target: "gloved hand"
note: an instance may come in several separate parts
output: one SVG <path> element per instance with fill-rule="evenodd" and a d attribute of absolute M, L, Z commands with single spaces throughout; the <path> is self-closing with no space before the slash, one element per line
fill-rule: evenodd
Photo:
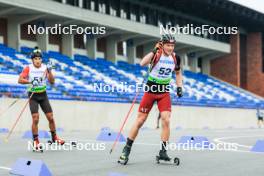
<path fill-rule="evenodd" d="M 53 63 L 51 61 L 47 63 L 49 64 L 45 65 L 47 66 L 47 70 L 50 72 L 54 67 Z"/>
<path fill-rule="evenodd" d="M 183 96 L 182 87 L 177 87 L 177 96 L 180 98 Z"/>
<path fill-rule="evenodd" d="M 156 43 L 154 49 L 152 51 L 155 55 L 157 51 L 162 48 L 163 45 L 161 41 L 160 41 Z"/>
<path fill-rule="evenodd" d="M 31 83 L 33 87 L 38 87 L 40 83 L 39 82 L 39 81 L 35 79 L 35 81 L 34 79 Z"/>
<path fill-rule="evenodd" d="M 143 71 L 142 74 L 143 77 L 146 77 L 147 76 L 147 72 Z"/>

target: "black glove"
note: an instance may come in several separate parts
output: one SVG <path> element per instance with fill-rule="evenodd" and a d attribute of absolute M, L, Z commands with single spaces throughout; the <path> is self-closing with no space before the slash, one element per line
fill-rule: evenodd
<path fill-rule="evenodd" d="M 180 98 L 183 96 L 182 87 L 177 87 L 177 96 Z"/>

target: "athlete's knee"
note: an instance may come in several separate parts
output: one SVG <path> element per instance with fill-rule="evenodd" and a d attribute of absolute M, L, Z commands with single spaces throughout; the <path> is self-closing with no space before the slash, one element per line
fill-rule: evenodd
<path fill-rule="evenodd" d="M 170 122 L 170 118 L 163 118 L 162 121 L 164 126 L 167 126 L 165 127 L 169 126 Z"/>
<path fill-rule="evenodd" d="M 49 122 L 50 123 L 54 123 L 53 113 L 46 113 L 46 116 Z"/>
<path fill-rule="evenodd" d="M 143 125 L 146 120 L 148 114 L 142 113 L 141 115 L 140 113 L 137 119 L 137 127 L 139 128 Z"/>
<path fill-rule="evenodd" d="M 52 123 L 56 123 L 54 121 L 54 118 L 49 118 L 48 120 L 50 124 Z"/>
<path fill-rule="evenodd" d="M 168 127 L 170 123 L 170 119 L 171 113 L 169 112 L 165 112 L 167 113 L 163 113 L 161 117 L 163 125 L 167 127 L 167 125 Z"/>
<path fill-rule="evenodd" d="M 32 117 L 33 123 L 34 125 L 38 125 L 39 121 L 39 114 L 38 113 L 34 113 L 33 115 L 32 113 Z"/>
<path fill-rule="evenodd" d="M 139 122 L 137 124 L 138 128 L 142 127 L 143 123 L 144 125 L 145 119 L 141 118 L 138 118 L 137 122 Z"/>

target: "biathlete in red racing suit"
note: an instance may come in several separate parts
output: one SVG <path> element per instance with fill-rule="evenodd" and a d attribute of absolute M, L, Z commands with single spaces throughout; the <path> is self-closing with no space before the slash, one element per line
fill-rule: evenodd
<path fill-rule="evenodd" d="M 138 115 L 136 120 L 131 129 L 125 146 L 121 155 L 119 159 L 119 163 L 126 164 L 134 141 L 137 135 L 139 130 L 142 126 L 146 120 L 151 109 L 154 103 L 157 102 L 161 117 L 162 121 L 161 144 L 161 148 L 159 152 L 159 159 L 169 161 L 170 159 L 167 154 L 167 144 L 169 139 L 170 133 L 170 127 L 171 105 L 171 99 L 169 91 L 170 89 L 170 82 L 174 71 L 176 74 L 177 96 L 182 98 L 182 76 L 180 64 L 181 61 L 179 56 L 174 52 L 175 43 L 176 43 L 174 36 L 168 34 L 164 34 L 161 39 L 156 45 L 153 51 L 146 55 L 141 61 L 140 65 L 143 66 L 150 64 L 150 68 L 147 83 L 145 87 L 145 92 L 140 103 L 138 111 Z"/>

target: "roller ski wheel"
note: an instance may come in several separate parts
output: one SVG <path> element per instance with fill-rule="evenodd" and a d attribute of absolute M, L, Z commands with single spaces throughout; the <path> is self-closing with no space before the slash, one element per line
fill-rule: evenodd
<path fill-rule="evenodd" d="M 176 166 L 180 165 L 180 159 L 176 157 L 174 159 L 174 163 Z"/>
<path fill-rule="evenodd" d="M 119 164 L 126 165 L 128 163 L 130 151 L 131 151 L 131 147 L 130 147 L 126 145 L 123 150 L 121 155 L 118 161 Z"/>
<path fill-rule="evenodd" d="M 180 159 L 176 157 L 173 159 L 169 158 L 171 159 L 167 160 L 162 159 L 158 156 L 156 156 L 156 160 L 157 164 L 160 164 L 161 161 L 164 161 L 166 163 L 175 164 L 177 167 L 180 163 Z"/>
<path fill-rule="evenodd" d="M 43 153 L 43 148 L 39 142 L 39 140 L 34 140 L 33 143 L 33 152 L 39 153 Z"/>
<path fill-rule="evenodd" d="M 33 147 L 33 152 L 38 153 L 43 153 L 44 152 L 41 146 L 39 149 L 34 149 Z"/>
<path fill-rule="evenodd" d="M 51 140 L 49 140 L 46 142 L 50 145 L 56 144 L 57 145 L 63 145 L 67 144 L 72 146 L 75 147 L 77 146 L 77 142 L 73 141 L 72 141 L 68 143 L 64 141 L 64 143 L 62 144 L 60 144 L 55 141 L 55 142 Z"/>
<path fill-rule="evenodd" d="M 168 157 L 167 152 L 165 151 L 160 151 L 159 155 L 157 157 L 156 155 L 156 160 L 157 164 L 160 164 L 161 162 L 162 161 L 166 163 L 175 164 L 177 167 L 180 163 L 180 159 L 176 157 L 174 158 L 172 158 Z"/>

